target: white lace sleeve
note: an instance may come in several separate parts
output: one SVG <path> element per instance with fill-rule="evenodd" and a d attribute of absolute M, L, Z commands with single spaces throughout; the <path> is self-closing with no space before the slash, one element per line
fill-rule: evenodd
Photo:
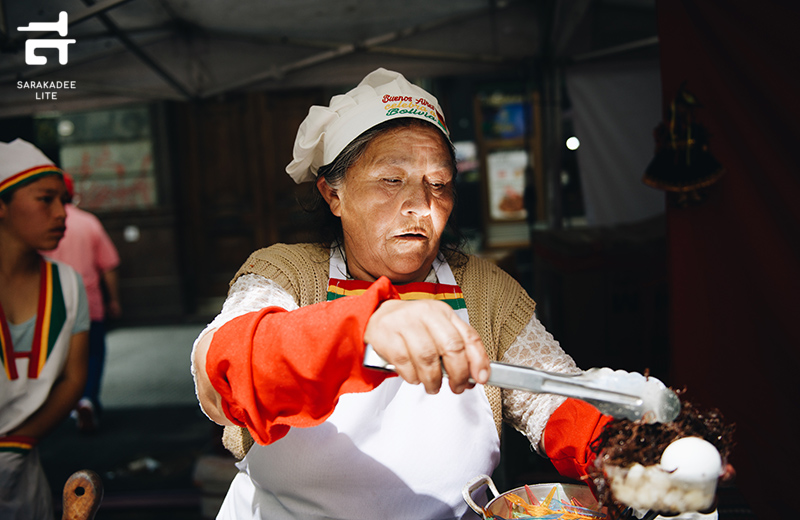
<path fill-rule="evenodd" d="M 290 311 L 297 309 L 298 305 L 291 296 L 278 284 L 262 276 L 254 274 L 246 274 L 239 277 L 232 285 L 221 311 L 212 322 L 207 325 L 195 341 L 192 350 L 192 359 L 194 359 L 194 349 L 201 338 L 207 333 L 218 328 L 229 321 L 250 312 L 256 311 L 269 306 L 277 306 Z M 194 363 L 192 363 L 192 375 L 195 375 Z"/>
<path fill-rule="evenodd" d="M 289 311 L 297 309 L 298 305 L 290 295 L 278 284 L 262 276 L 254 274 L 247 274 L 239 277 L 232 285 L 219 315 L 206 328 L 217 328 L 230 320 L 247 313 L 259 310 L 269 306 L 278 306 Z"/>
<path fill-rule="evenodd" d="M 571 373 L 580 372 L 573 359 L 563 351 L 559 344 L 534 315 L 503 356 L 502 362 L 519 365 L 523 365 L 552 372 Z M 525 435 L 538 453 L 543 432 L 551 414 L 565 401 L 564 397 L 548 394 L 541 394 L 512 390 L 503 390 L 503 414 L 513 427 Z"/>

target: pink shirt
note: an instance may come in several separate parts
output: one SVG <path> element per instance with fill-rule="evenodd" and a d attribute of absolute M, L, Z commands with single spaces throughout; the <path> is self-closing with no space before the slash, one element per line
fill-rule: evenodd
<path fill-rule="evenodd" d="M 45 256 L 61 261 L 71 266 L 82 276 L 86 289 L 89 307 L 90 320 L 99 321 L 104 318 L 105 313 L 101 283 L 102 274 L 116 268 L 120 261 L 117 250 L 100 221 L 95 215 L 76 207 L 72 204 L 66 204 L 66 230 L 63 238 L 55 250 L 42 252 Z"/>

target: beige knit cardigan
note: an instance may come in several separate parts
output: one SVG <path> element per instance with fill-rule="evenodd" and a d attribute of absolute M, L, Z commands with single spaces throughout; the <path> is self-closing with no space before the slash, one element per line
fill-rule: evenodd
<path fill-rule="evenodd" d="M 457 283 L 462 289 L 469 316 L 470 323 L 480 334 L 490 360 L 499 360 L 534 314 L 535 304 L 520 285 L 510 276 L 495 265 L 479 257 L 456 254 L 447 254 L 447 259 Z M 279 285 L 291 295 L 300 307 L 326 301 L 329 276 L 329 249 L 315 244 L 277 244 L 253 253 L 235 275 L 231 283 L 244 274 L 256 274 L 266 277 Z M 226 427 L 223 436 L 224 445 L 237 457 L 242 459 L 253 442 L 248 430 L 239 427 Z M 492 386 L 484 386 L 492 410 L 496 426 L 500 435 L 502 420 L 502 390 Z"/>

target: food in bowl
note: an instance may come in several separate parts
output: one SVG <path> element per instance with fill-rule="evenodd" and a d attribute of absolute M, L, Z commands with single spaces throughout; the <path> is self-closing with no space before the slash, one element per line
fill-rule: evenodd
<path fill-rule="evenodd" d="M 665 449 L 659 464 L 646 466 L 636 463 L 627 468 L 611 466 L 606 467 L 606 475 L 610 483 L 612 493 L 616 500 L 640 510 L 652 510 L 675 513 L 679 512 L 707 510 L 713 505 L 718 477 L 722 475 L 723 469 L 720 455 L 716 448 L 710 443 L 698 437 L 684 437 L 674 441 Z"/>
<path fill-rule="evenodd" d="M 717 410 L 703 413 L 681 396 L 682 400 L 681 412 L 674 422 L 648 424 L 638 421 L 616 419 L 609 422 L 591 449 L 598 455 L 589 475 L 597 489 L 599 501 L 608 506 L 610 516 L 617 519 L 628 506 L 638 510 L 650 510 L 673 514 L 691 511 L 703 511 L 713 507 L 718 478 L 722 475 L 732 445 L 733 426 L 726 424 Z"/>
<path fill-rule="evenodd" d="M 546 496 L 542 498 L 537 498 L 536 493 L 530 486 L 524 486 L 526 499 L 513 492 L 506 493 L 497 498 L 491 512 L 484 510 L 484 518 L 495 520 L 526 519 L 597 520 L 607 518 L 600 506 L 589 496 L 582 497 L 583 502 L 573 493 L 569 493 L 566 489 L 575 488 L 579 486 L 564 486 L 560 484 L 553 484 Z M 532 486 L 540 491 L 544 485 Z"/>

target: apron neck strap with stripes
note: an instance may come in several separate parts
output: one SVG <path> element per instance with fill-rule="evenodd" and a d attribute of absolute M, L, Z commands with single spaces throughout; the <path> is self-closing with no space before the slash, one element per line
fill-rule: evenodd
<path fill-rule="evenodd" d="M 0 304 L 0 355 L 6 376 L 11 380 L 16 380 L 19 376 L 16 364 L 18 358 L 28 358 L 28 378 L 34 379 L 39 376 L 49 355 L 52 351 L 61 329 L 66 319 L 66 307 L 63 296 L 58 267 L 53 263 L 41 258 L 39 292 L 33 341 L 30 351 L 26 352 L 15 351 L 12 341 L 9 325 Z"/>
<path fill-rule="evenodd" d="M 456 282 L 451 269 L 445 258 L 439 253 L 432 266 L 437 282 L 418 282 L 399 285 L 394 285 L 402 299 L 409 300 L 434 299 L 442 301 L 450 305 L 462 320 L 469 323 L 469 319 L 462 291 Z M 346 263 L 343 257 L 341 247 L 333 246 L 331 249 L 327 300 L 333 300 L 344 296 L 361 294 L 371 286 L 372 282 L 355 280 L 348 277 Z"/>

